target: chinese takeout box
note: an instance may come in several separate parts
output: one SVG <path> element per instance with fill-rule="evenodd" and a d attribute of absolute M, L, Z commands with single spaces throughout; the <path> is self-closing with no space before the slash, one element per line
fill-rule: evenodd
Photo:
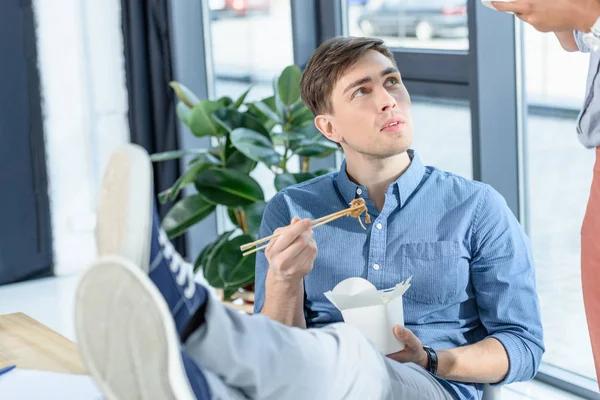
<path fill-rule="evenodd" d="M 400 351 L 404 349 L 404 343 L 396 338 L 392 329 L 396 325 L 404 326 L 404 320 L 402 296 L 410 286 L 410 278 L 390 289 L 377 290 L 372 283 L 362 278 L 352 277 L 345 280 L 336 285 L 334 289 L 325 293 L 326 298 L 337 308 L 341 311 L 345 323 L 353 326 L 362 332 L 382 353 L 386 355 Z"/>

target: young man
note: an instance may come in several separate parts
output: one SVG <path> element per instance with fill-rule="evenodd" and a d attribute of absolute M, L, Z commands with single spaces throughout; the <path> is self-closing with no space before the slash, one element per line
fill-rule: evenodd
<path fill-rule="evenodd" d="M 529 240 L 500 195 L 490 187 L 423 165 L 416 153 L 410 150 L 413 132 L 410 99 L 392 55 L 380 40 L 368 38 L 335 38 L 321 45 L 306 66 L 301 83 L 302 98 L 316 116 L 315 124 L 326 137 L 342 147 L 346 159 L 339 172 L 320 177 L 277 193 L 266 208 L 259 237 L 280 233 L 257 258 L 255 311 L 288 325 L 302 328 L 319 327 L 342 321 L 342 315 L 323 295 L 347 277 L 364 277 L 379 289 L 390 288 L 412 276 L 411 287 L 404 297 L 405 330 L 396 332 L 398 337 L 411 343 L 405 351 L 389 355 L 391 369 L 401 376 L 408 366 L 420 365 L 414 384 L 428 388 L 431 373 L 452 396 L 463 399 L 479 398 L 483 383 L 506 383 L 534 378 L 543 353 L 542 330 Z M 372 221 L 366 232 L 353 218 L 339 219 L 312 231 L 309 220 L 346 208 L 351 201 L 360 197 L 366 201 Z M 437 370 L 431 364 L 437 353 Z"/>
<path fill-rule="evenodd" d="M 268 205 L 260 236 L 279 228 L 282 235 L 257 257 L 257 310 L 289 325 L 327 326 L 317 330 L 288 327 L 262 315 L 247 317 L 224 307 L 201 286 L 191 284 L 190 266 L 181 262 L 159 228 L 158 218 L 152 216 L 150 161 L 143 152 L 130 146 L 118 151 L 110 162 L 103 187 L 98 229 L 100 259 L 85 274 L 78 288 L 76 318 L 78 340 L 85 363 L 108 398 L 179 399 L 194 398 L 321 399 L 480 399 L 480 382 L 503 383 L 533 378 L 544 348 L 528 240 L 499 195 L 490 188 L 422 165 L 415 153 L 408 151 L 411 137 L 410 100 L 389 52 L 378 39 L 338 38 L 321 45 L 305 70 L 302 87 L 305 102 L 317 113 L 316 124 L 327 137 L 341 144 L 347 159 L 341 171 L 280 192 Z M 348 276 L 364 276 L 380 287 L 390 287 L 411 274 L 413 285 L 406 295 L 405 318 L 408 329 L 395 329 L 395 334 L 406 342 L 406 350 L 386 357 L 379 353 L 363 335 L 341 322 L 340 314 L 321 295 Z M 366 199 L 373 222 L 366 233 L 354 220 L 339 220 L 312 232 L 307 219 L 344 208 L 358 195 Z M 435 368 L 436 350 L 422 348 L 422 342 L 436 348 L 439 368 Z"/>

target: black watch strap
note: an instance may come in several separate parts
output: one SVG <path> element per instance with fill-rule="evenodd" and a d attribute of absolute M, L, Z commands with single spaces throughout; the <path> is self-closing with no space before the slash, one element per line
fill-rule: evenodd
<path fill-rule="evenodd" d="M 438 363 L 438 357 L 436 352 L 431 347 L 424 345 L 423 348 L 427 353 L 428 357 L 427 370 L 434 375 L 437 375 Z"/>

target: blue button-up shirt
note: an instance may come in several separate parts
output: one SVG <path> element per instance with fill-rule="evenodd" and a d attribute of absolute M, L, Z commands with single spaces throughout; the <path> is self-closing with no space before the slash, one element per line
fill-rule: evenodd
<path fill-rule="evenodd" d="M 488 185 L 466 179 L 422 164 L 418 156 L 413 154 L 410 167 L 387 189 L 381 213 L 370 199 L 367 188 L 353 183 L 346 174 L 345 163 L 339 172 L 328 174 L 278 192 L 269 203 L 264 214 L 259 237 L 269 236 L 276 228 L 288 225 L 293 216 L 314 219 L 347 208 L 352 199 L 365 198 L 372 221 L 365 231 L 355 218 L 343 217 L 314 230 L 318 253 L 313 270 L 304 278 L 305 296 L 304 306 L 307 326 L 316 327 L 343 321 L 341 313 L 325 298 L 324 293 L 346 278 L 359 277 L 367 279 L 379 289 L 389 288 L 412 276 L 411 287 L 404 295 L 404 323 L 424 343 L 438 350 L 473 344 L 487 337 L 494 337 L 505 346 L 510 362 L 509 372 L 501 384 L 532 379 L 537 371 L 544 349 L 538 299 L 535 287 L 534 267 L 529 240 L 502 197 Z M 260 312 L 264 303 L 268 263 L 262 250 L 257 254 L 255 311 Z M 458 399 L 480 399 L 483 385 L 454 382 L 439 379 L 443 386 Z"/>

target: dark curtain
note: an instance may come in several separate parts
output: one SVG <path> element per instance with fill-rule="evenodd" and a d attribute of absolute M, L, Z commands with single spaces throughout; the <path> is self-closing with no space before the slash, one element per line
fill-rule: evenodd
<path fill-rule="evenodd" d="M 173 69 L 171 45 L 170 14 L 170 0 L 121 0 L 122 10 L 122 24 L 129 105 L 129 122 L 131 141 L 144 147 L 150 154 L 179 149 L 177 118 L 175 112 L 175 97 L 169 84 L 173 79 Z M 154 185 L 156 194 L 170 187 L 179 176 L 180 170 L 178 160 L 154 164 Z M 185 254 L 183 236 L 173 243 L 181 253 Z M 163 217 L 172 204 L 159 205 L 159 214 Z"/>

